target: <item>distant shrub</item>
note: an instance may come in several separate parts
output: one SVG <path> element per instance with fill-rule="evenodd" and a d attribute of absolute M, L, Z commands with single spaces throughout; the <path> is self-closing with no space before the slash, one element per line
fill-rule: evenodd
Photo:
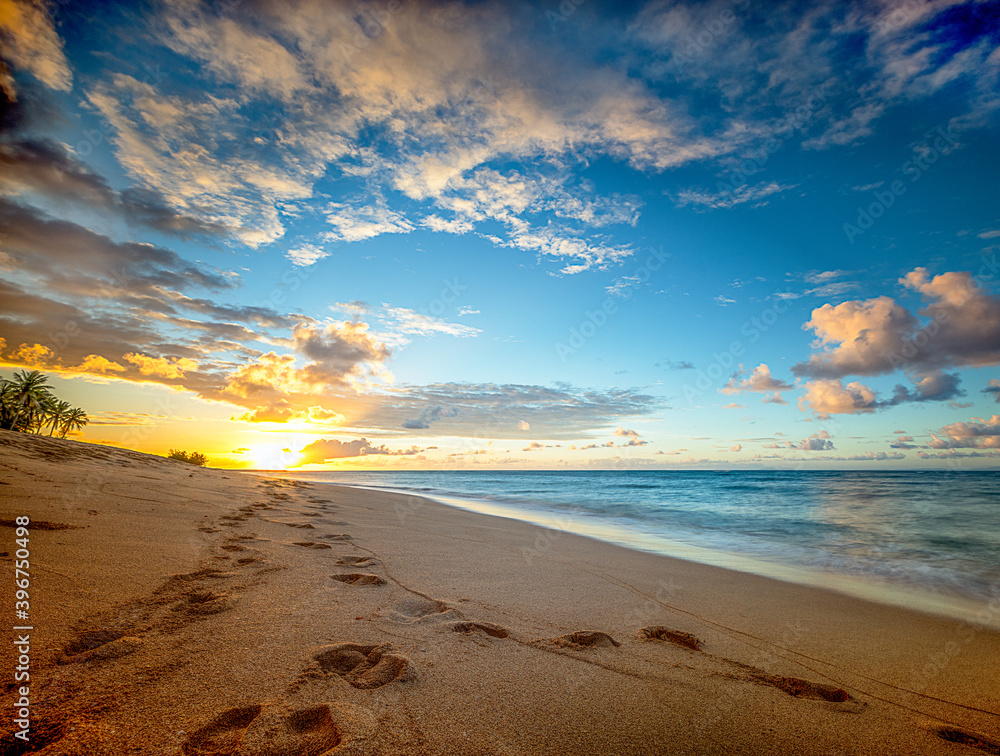
<path fill-rule="evenodd" d="M 205 466 L 207 463 L 207 457 L 203 454 L 199 452 L 193 452 L 189 453 L 181 450 L 170 450 L 167 456 L 167 458 L 199 466 Z"/>

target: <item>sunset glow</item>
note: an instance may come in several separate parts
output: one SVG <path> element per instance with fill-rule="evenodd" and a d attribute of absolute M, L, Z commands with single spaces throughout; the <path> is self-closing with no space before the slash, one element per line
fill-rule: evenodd
<path fill-rule="evenodd" d="M 861 467 L 993 467 L 1000 452 L 1000 310 L 996 186 L 1000 61 L 996 2 L 633 3 L 198 2 L 104 5 L 0 0 L 0 77 L 5 107 L 0 144 L 0 374 L 32 368 L 47 373 L 57 395 L 86 410 L 92 422 L 72 438 L 165 454 L 170 448 L 205 452 L 211 466 L 274 469 Z"/>

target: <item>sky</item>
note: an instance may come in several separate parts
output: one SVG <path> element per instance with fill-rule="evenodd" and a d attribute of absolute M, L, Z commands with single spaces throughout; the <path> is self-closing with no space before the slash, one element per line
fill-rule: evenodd
<path fill-rule="evenodd" d="M 1000 145 L 1000 2 L 898 1 L 516 2 L 237 0 L 107 3 L 0 0 L 0 376 L 41 369 L 59 397 L 86 409 L 91 421 L 74 439 L 166 454 L 170 448 L 204 452 L 214 467 L 275 469 L 974 469 L 996 467 L 1000 453 Z"/>

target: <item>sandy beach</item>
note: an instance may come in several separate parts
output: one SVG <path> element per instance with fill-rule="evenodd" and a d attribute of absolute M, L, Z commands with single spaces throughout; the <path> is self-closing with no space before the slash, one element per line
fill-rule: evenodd
<path fill-rule="evenodd" d="M 300 756 L 327 754 L 945 754 L 1000 753 L 1000 634 L 981 626 L 864 601 L 832 592 L 640 552 L 500 518 L 454 509 L 424 499 L 194 466 L 113 448 L 0 431 L 0 501 L 4 651 L 0 754 L 222 754 Z M 16 620 L 14 586 L 17 517 L 30 517 L 30 616 Z M 26 631 L 30 636 L 30 680 L 13 682 L 20 652 L 9 651 Z M 18 705 L 26 684 L 30 710 L 29 742 L 15 737 Z"/>

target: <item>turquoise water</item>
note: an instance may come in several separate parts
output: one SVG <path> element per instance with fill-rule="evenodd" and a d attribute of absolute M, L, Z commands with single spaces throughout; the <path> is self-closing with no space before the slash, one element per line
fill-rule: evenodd
<path fill-rule="evenodd" d="M 1000 597 L 1000 472 L 915 471 L 874 473 L 847 471 L 698 472 L 694 471 L 440 472 L 329 472 L 289 473 L 290 477 L 328 483 L 389 489 L 426 496 L 454 505 L 555 527 L 643 549 L 755 572 L 842 588 L 846 585 L 908 589 L 947 600 L 960 598 L 972 608 Z"/>

